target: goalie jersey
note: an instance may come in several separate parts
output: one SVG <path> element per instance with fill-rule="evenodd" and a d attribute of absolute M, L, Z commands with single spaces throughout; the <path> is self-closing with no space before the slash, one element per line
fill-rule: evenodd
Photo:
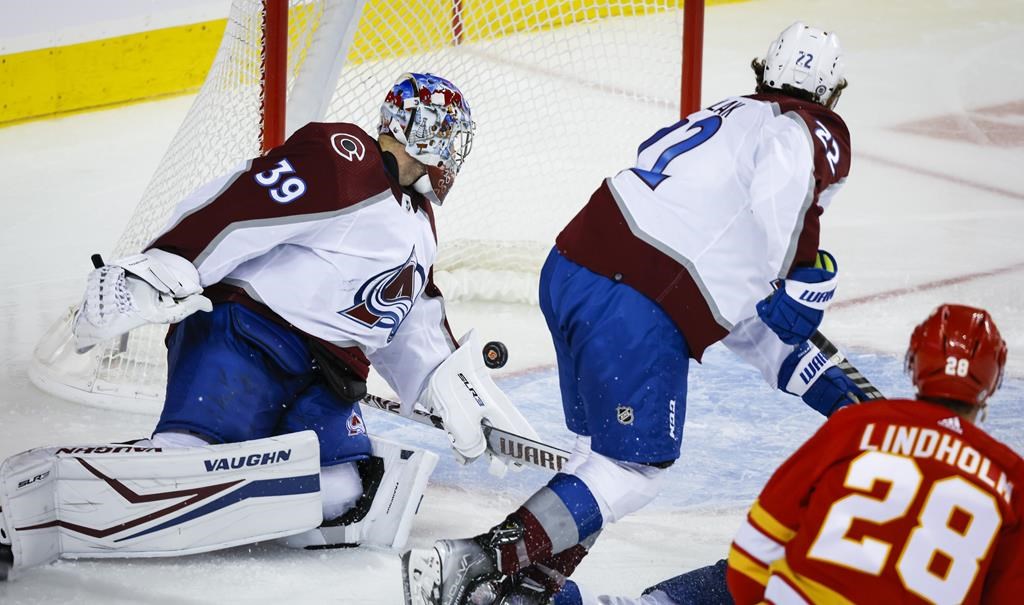
<path fill-rule="evenodd" d="M 235 171 L 201 187 L 176 207 L 169 223 L 149 246 L 185 257 L 197 267 L 205 294 L 215 302 L 237 301 L 315 338 L 365 380 L 370 360 L 405 402 L 415 401 L 430 372 L 456 348 L 447 327 L 442 298 L 431 280 L 437 245 L 431 206 L 421 195 L 399 186 L 394 157 L 381 151 L 376 141 L 357 126 L 345 123 L 310 123 L 297 131 L 282 145 L 237 167 Z"/>
<path fill-rule="evenodd" d="M 728 583 L 738 605 L 765 602 L 780 603 L 1019 603 L 1024 592 L 1024 491 L 1024 461 L 1010 449 L 941 405 L 923 402 L 883 400 L 842 408 L 772 476 L 735 537 L 729 556 Z"/>
<path fill-rule="evenodd" d="M 848 127 L 837 114 L 818 104 L 776 94 L 728 98 L 654 134 L 639 146 L 636 165 L 606 180 L 557 239 L 557 249 L 565 257 L 601 275 L 629 285 L 658 303 L 684 334 L 691 356 L 699 360 L 705 348 L 729 334 L 739 323 L 756 317 L 755 303 L 772 293 L 771 280 L 787 276 L 793 266 L 813 264 L 819 240 L 819 217 L 851 169 Z"/>

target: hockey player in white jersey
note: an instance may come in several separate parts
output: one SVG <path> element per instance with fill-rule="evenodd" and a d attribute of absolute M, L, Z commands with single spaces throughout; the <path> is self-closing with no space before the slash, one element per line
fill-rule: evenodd
<path fill-rule="evenodd" d="M 719 340 L 760 371 L 769 384 L 794 395 L 825 416 L 865 395 L 809 342 L 836 288 L 836 259 L 819 248 L 819 219 L 850 171 L 850 139 L 846 124 L 832 109 L 846 84 L 837 35 L 797 23 L 785 30 L 753 64 L 757 82 L 756 95 L 727 98 L 660 130 L 639 145 L 636 165 L 606 179 L 560 235 L 541 272 L 540 303 L 555 345 L 566 425 L 577 437 L 572 456 L 561 472 L 501 523 L 476 538 L 438 541 L 433 549 L 406 552 L 402 565 L 409 604 L 570 603 L 579 596 L 564 584 L 605 526 L 643 507 L 655 497 L 666 470 L 679 456 L 685 415 L 688 364 Z"/>
<path fill-rule="evenodd" d="M 297 130 L 285 143 L 197 190 L 179 204 L 167 225 L 142 252 L 93 270 L 72 330 L 80 352 L 146 323 L 174 324 L 168 334 L 168 383 L 163 411 L 151 438 L 137 443 L 33 450 L 8 460 L 0 471 L 0 549 L 17 570 L 61 556 L 159 556 L 195 552 L 289 534 L 291 545 L 326 547 L 366 542 L 400 548 L 437 456 L 369 437 L 359 406 L 370 362 L 397 392 L 408 415 L 417 401 L 441 416 L 460 461 L 473 460 L 487 449 L 480 420 L 529 436 L 536 436 L 471 356 L 458 354 L 431 271 L 437 249 L 432 205 L 440 205 L 469 153 L 474 129 L 468 102 L 456 85 L 432 74 L 404 74 L 385 97 L 377 139 L 350 123 L 311 123 Z M 85 489 L 94 505 L 84 509 L 73 502 Z M 462 341 L 479 352 L 471 337 Z"/>

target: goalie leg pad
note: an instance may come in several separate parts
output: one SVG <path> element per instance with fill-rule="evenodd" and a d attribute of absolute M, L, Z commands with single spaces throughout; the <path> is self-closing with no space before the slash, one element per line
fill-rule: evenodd
<path fill-rule="evenodd" d="M 360 463 L 364 494 L 354 507 L 340 517 L 326 522 L 318 528 L 286 538 L 283 542 L 290 547 L 312 549 L 349 547 L 360 545 L 394 549 L 404 548 L 430 476 L 438 461 L 438 456 L 432 452 L 410 448 L 401 444 L 371 436 L 374 457 Z"/>
<path fill-rule="evenodd" d="M 248 442 L 168 450 L 119 444 L 91 446 L 38 448 L 7 459 L 0 468 L 0 503 L 14 558 L 12 574 L 63 557 L 161 557 L 203 552 L 293 534 L 316 526 L 322 521 L 319 485 L 319 450 L 315 433 L 305 432 Z"/>

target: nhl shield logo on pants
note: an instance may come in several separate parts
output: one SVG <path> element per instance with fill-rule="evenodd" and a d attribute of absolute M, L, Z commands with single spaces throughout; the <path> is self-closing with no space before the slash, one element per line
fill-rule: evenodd
<path fill-rule="evenodd" d="M 634 421 L 634 409 L 630 406 L 621 405 L 616 408 L 617 419 L 620 424 L 627 425 L 632 425 Z"/>

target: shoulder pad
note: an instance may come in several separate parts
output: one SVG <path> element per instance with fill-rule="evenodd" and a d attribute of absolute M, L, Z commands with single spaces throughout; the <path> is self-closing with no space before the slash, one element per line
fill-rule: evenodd
<path fill-rule="evenodd" d="M 317 123 L 313 122 L 306 125 L 296 131 L 286 141 L 285 146 L 294 146 L 312 143 L 318 146 L 325 146 L 336 156 L 347 162 L 360 162 L 368 159 L 373 160 L 379 156 L 376 140 L 358 126 L 350 123 Z"/>

